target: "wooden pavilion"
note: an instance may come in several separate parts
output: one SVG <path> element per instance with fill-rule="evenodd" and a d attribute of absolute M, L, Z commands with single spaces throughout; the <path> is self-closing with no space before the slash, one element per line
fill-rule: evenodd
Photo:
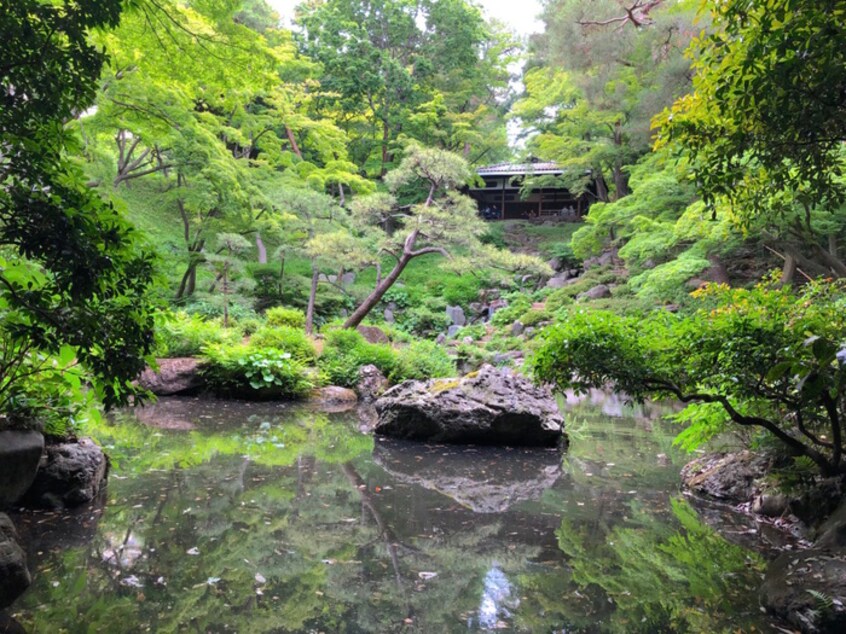
<path fill-rule="evenodd" d="M 468 194 L 476 201 L 481 215 L 489 220 L 548 218 L 554 217 L 574 220 L 580 218 L 587 212 L 591 199 L 596 199 L 589 193 L 575 195 L 562 186 L 534 188 L 527 196 L 521 196 L 521 188 L 526 177 L 559 176 L 563 174 L 563 169 L 553 162 L 534 161 L 529 163 L 517 164 L 504 163 L 478 168 L 477 173 L 484 182 L 484 186 L 476 186 L 469 188 Z"/>

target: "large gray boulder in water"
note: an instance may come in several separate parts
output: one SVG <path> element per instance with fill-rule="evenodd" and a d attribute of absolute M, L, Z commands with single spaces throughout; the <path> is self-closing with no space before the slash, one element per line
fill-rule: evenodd
<path fill-rule="evenodd" d="M 535 386 L 529 380 L 506 369 L 498 369 L 486 364 L 477 372 L 458 379 L 432 379 L 428 381 L 407 381 L 388 390 L 375 404 L 379 416 L 374 432 L 379 435 L 419 441 L 514 446 L 557 446 L 565 443 L 564 422 L 554 398 L 549 390 Z"/>

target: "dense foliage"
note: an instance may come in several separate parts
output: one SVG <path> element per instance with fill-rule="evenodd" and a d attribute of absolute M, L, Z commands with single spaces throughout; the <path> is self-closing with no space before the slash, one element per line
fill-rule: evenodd
<path fill-rule="evenodd" d="M 698 292 L 700 308 L 691 315 L 673 315 L 659 310 L 646 316 L 626 317 L 603 311 L 571 311 L 566 320 L 548 331 L 532 365 L 536 376 L 563 389 L 572 388 L 578 392 L 609 386 L 639 400 L 649 397 L 677 399 L 690 405 L 682 417 L 692 423 L 679 439 L 692 449 L 732 425 L 764 429 L 784 443 L 796 455 L 811 458 L 826 475 L 846 472 L 842 420 L 846 400 L 846 365 L 843 361 L 846 338 L 843 285 L 817 281 L 797 293 L 763 284 L 749 290 L 712 286 Z"/>
<path fill-rule="evenodd" d="M 92 31 L 117 26 L 122 6 L 121 2 L 3 2 L 0 32 L 6 50 L 0 66 L 0 184 L 0 354 L 0 411 L 13 417 L 40 416 L 39 410 L 49 411 L 53 397 L 38 403 L 39 377 L 62 393 L 79 391 L 79 377 L 71 370 L 75 385 L 57 385 L 52 355 L 58 355 L 61 366 L 67 366 L 74 358 L 86 369 L 97 393 L 108 406 L 124 403 L 134 391 L 130 383 L 141 369 L 153 342 L 152 316 L 147 295 L 153 272 L 152 254 L 140 247 L 136 234 L 115 206 L 91 189 L 71 154 L 78 149 L 79 137 L 64 124 L 91 105 L 105 57 L 89 38 Z"/>

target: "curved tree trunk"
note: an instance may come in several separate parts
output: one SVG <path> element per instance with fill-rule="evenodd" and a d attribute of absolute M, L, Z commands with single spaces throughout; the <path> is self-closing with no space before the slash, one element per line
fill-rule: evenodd
<path fill-rule="evenodd" d="M 370 294 L 345 322 L 343 328 L 357 328 L 361 323 L 396 281 L 413 256 L 409 254 L 404 253 L 392 270 L 375 288 Z"/>

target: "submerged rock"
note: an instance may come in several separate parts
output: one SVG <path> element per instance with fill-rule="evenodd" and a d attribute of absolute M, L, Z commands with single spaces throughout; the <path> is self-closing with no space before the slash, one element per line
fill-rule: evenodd
<path fill-rule="evenodd" d="M 187 395 L 197 394 L 204 389 L 205 382 L 198 372 L 200 365 L 200 360 L 190 357 L 158 359 L 157 363 L 159 367 L 158 371 L 148 368 L 144 370 L 138 380 L 139 385 L 158 396 Z"/>
<path fill-rule="evenodd" d="M 35 477 L 44 447 L 44 438 L 42 434 L 36 431 L 10 431 L 0 431 L 0 508 L 12 505 L 22 497 L 31 485 Z"/>
<path fill-rule="evenodd" d="M 560 455 L 557 451 L 524 449 L 520 451 L 493 447 L 480 448 L 471 454 L 465 448 L 434 446 L 422 447 L 383 438 L 374 448 L 373 457 L 375 462 L 398 481 L 441 493 L 476 513 L 502 513 L 518 502 L 539 499 L 562 475 Z"/>
<path fill-rule="evenodd" d="M 527 378 L 516 375 L 508 369 L 498 369 L 486 364 L 477 372 L 458 379 L 434 379 L 427 381 L 407 381 L 388 390 L 376 403 L 379 421 L 374 430 L 376 434 L 412 440 L 437 442 L 519 446 L 556 446 L 566 441 L 563 418 L 550 391 L 533 385 Z"/>
<path fill-rule="evenodd" d="M 18 536 L 13 523 L 7 515 L 0 513 L 0 609 L 7 607 L 28 588 L 31 582 L 31 577 L 26 564 L 26 556 L 18 541 Z"/>
<path fill-rule="evenodd" d="M 105 481 L 108 469 L 108 461 L 102 450 L 91 439 L 83 438 L 75 442 L 66 442 L 46 445 L 36 477 L 25 497 L 24 502 L 29 506 L 57 509 L 70 508 L 89 502 L 97 495 Z"/>
<path fill-rule="evenodd" d="M 772 615 L 791 624 L 803 632 L 810 634 L 846 631 L 846 550 L 814 548 L 803 552 L 785 552 L 768 567 L 760 594 L 761 605 Z"/>

